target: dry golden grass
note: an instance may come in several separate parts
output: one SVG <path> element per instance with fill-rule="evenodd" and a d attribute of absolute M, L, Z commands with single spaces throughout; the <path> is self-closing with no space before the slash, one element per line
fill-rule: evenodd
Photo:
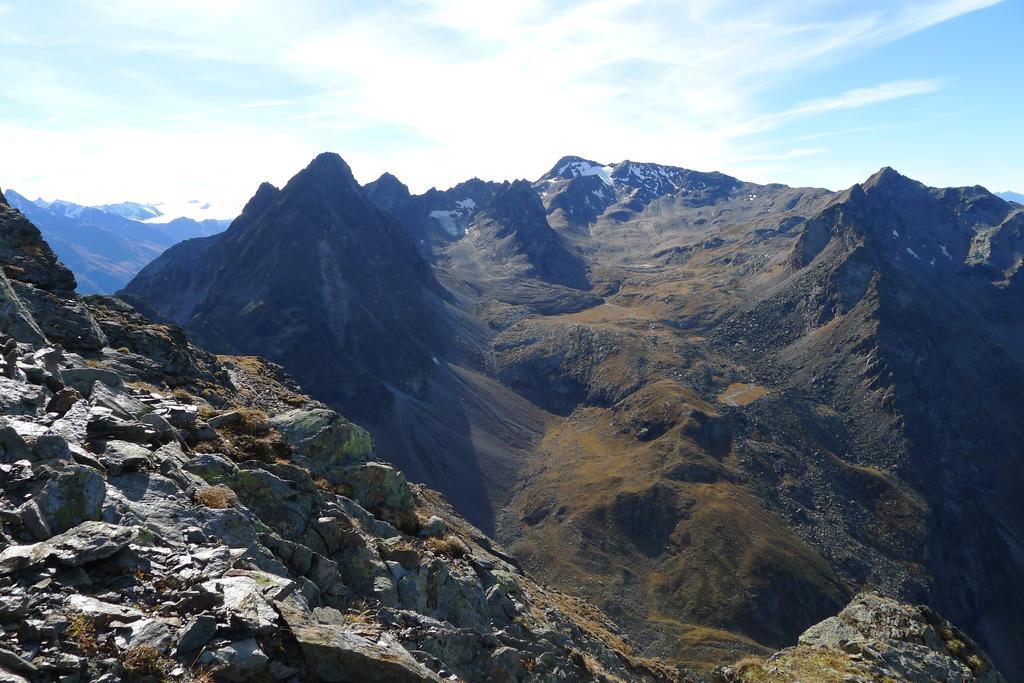
<path fill-rule="evenodd" d="M 445 556 L 454 559 L 459 559 L 465 557 L 469 552 L 469 548 L 456 536 L 452 534 L 448 534 L 443 537 L 430 537 L 426 539 L 425 544 L 427 548 L 437 554 Z"/>
<path fill-rule="evenodd" d="M 238 503 L 237 495 L 229 488 L 223 485 L 203 487 L 197 491 L 195 495 L 196 502 L 208 508 L 215 509 L 225 509 L 231 507 L 235 507 Z"/>
<path fill-rule="evenodd" d="M 714 454 L 690 438 L 680 438 L 684 423 L 647 442 L 617 430 L 613 411 L 599 408 L 577 409 L 571 420 L 552 425 L 541 444 L 537 458 L 524 476 L 531 484 L 518 492 L 511 504 L 523 520 L 538 510 L 549 510 L 543 520 L 528 527 L 511 549 L 540 579 L 568 591 L 580 592 L 616 615 L 623 626 L 652 630 L 679 655 L 672 661 L 703 670 L 745 654 L 766 652 L 755 641 L 727 632 L 747 625 L 746 597 L 754 590 L 769 592 L 791 580 L 838 609 L 844 601 L 843 590 L 824 559 L 789 530 L 785 521 L 770 511 L 740 485 L 728 480 L 727 453 Z M 686 415 L 688 408 L 659 410 L 664 403 L 687 403 L 713 416 L 704 400 L 671 390 L 669 382 L 638 393 L 631 410 L 668 419 Z M 687 480 L 674 473 L 694 466 L 699 472 L 723 471 L 723 478 L 709 483 Z M 651 525 L 638 523 L 644 515 L 657 516 L 662 530 L 650 535 Z"/>
<path fill-rule="evenodd" d="M 216 683 L 216 678 L 213 672 L 206 668 L 200 668 L 186 673 L 185 683 Z"/>
<path fill-rule="evenodd" d="M 322 492 L 346 497 L 352 492 L 343 485 L 332 483 L 321 475 L 317 475 L 313 477 L 314 484 L 317 489 Z"/>
<path fill-rule="evenodd" d="M 799 646 L 785 651 L 768 661 L 752 657 L 741 660 L 733 666 L 739 680 L 748 683 L 790 683 L 806 681 L 813 681 L 817 683 L 841 683 L 854 676 L 864 680 L 874 680 L 880 683 L 897 683 L 897 679 L 885 676 L 879 677 L 870 670 L 864 662 L 851 659 L 847 654 L 839 650 L 821 649 Z"/>
<path fill-rule="evenodd" d="M 197 444 L 194 449 L 199 452 L 223 453 L 236 462 L 242 462 L 248 460 L 258 460 L 266 463 L 283 461 L 287 462 L 292 450 L 280 434 L 270 425 L 267 414 L 263 411 L 247 408 L 235 408 L 243 416 L 240 420 L 220 428 L 216 439 Z"/>
<path fill-rule="evenodd" d="M 148 382 L 142 381 L 126 381 L 125 385 L 137 390 L 149 393 L 162 393 L 164 390 Z"/>

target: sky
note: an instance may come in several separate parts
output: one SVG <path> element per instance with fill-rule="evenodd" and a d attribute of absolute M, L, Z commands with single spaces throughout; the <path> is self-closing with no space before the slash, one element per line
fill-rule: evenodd
<path fill-rule="evenodd" d="M 1024 190 L 1024 87 L 1024 0 L 605 0 L 492 2 L 488 0 L 0 0 L 0 186 L 29 196 L 96 204 L 128 200 L 177 203 L 198 198 L 232 217 L 265 179 L 280 186 L 322 150 L 341 153 L 362 183 L 390 170 L 416 192 L 447 187 L 474 176 L 487 179 L 538 178 L 562 156 L 574 153 L 606 164 L 628 159 L 725 172 L 749 181 L 845 188 L 887 165 L 933 186 L 982 184 L 993 190 Z"/>

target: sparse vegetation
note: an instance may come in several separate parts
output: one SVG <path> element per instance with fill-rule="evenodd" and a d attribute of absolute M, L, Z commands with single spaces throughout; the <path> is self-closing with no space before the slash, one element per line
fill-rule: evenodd
<path fill-rule="evenodd" d="M 119 660 L 124 668 L 126 680 L 135 683 L 162 683 L 168 679 L 170 672 L 174 667 L 174 661 L 163 655 L 155 648 L 149 645 L 140 645 L 126 650 L 119 656 Z"/>
<path fill-rule="evenodd" d="M 208 508 L 215 509 L 225 509 L 231 507 L 235 507 L 238 503 L 237 495 L 229 487 L 222 485 L 203 487 L 197 491 L 195 495 L 196 502 Z"/>
<path fill-rule="evenodd" d="M 217 439 L 203 442 L 195 446 L 196 451 L 222 453 L 237 462 L 254 459 L 266 463 L 288 461 L 292 449 L 283 438 L 270 424 L 264 411 L 247 408 L 237 408 L 242 418 L 219 429 Z"/>
<path fill-rule="evenodd" d="M 90 618 L 83 614 L 79 613 L 71 613 L 68 618 L 68 626 L 66 632 L 68 639 L 77 645 L 83 651 L 89 654 L 93 654 L 98 651 L 97 633 L 95 624 Z"/>

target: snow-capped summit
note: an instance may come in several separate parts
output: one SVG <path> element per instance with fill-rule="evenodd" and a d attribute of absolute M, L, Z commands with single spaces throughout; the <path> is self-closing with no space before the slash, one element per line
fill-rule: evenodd
<path fill-rule="evenodd" d="M 611 176 L 614 166 L 601 164 L 575 156 L 568 156 L 562 158 L 549 173 L 542 177 L 541 181 L 558 179 L 569 180 L 580 177 L 595 176 L 609 186 L 613 185 Z"/>
<path fill-rule="evenodd" d="M 135 202 L 121 202 L 119 203 L 101 205 L 94 208 L 105 212 L 114 214 L 131 220 L 144 221 L 164 215 L 156 206 L 149 204 L 143 204 Z"/>
<path fill-rule="evenodd" d="M 629 161 L 606 165 L 575 156 L 562 157 L 550 171 L 534 183 L 534 187 L 541 196 L 550 214 L 561 209 L 570 224 L 580 226 L 589 224 L 615 204 L 632 211 L 639 211 L 655 200 L 670 195 L 690 194 L 709 200 L 728 195 L 742 184 L 734 178 L 718 173 L 704 173 L 667 165 Z"/>

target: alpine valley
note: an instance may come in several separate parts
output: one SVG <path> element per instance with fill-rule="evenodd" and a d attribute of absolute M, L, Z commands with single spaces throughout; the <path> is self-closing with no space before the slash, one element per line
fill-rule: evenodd
<path fill-rule="evenodd" d="M 264 183 L 225 232 L 180 241 L 150 262 L 115 296 L 78 296 L 74 279 L 24 214 L 0 201 L 1 437 L 0 680 L 649 681 L 996 681 L 1024 679 L 1024 420 L 1024 207 L 977 187 L 931 189 L 886 167 L 845 191 L 754 184 L 722 174 L 633 161 L 609 164 L 565 156 L 536 181 L 468 181 L 415 196 L 391 173 L 362 186 L 340 155 L 325 152 L 280 188 Z"/>

